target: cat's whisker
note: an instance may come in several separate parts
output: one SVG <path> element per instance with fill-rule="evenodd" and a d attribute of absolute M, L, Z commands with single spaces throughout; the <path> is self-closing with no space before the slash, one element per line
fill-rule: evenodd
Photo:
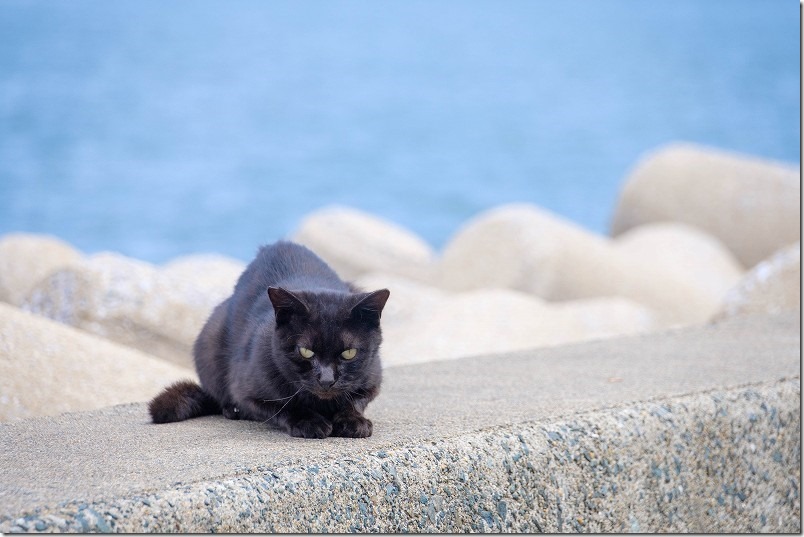
<path fill-rule="evenodd" d="M 284 408 L 289 404 L 290 400 L 302 390 L 302 388 L 299 388 L 293 395 L 288 398 L 288 399 L 276 413 L 270 417 L 266 419 L 263 423 L 267 423 L 269 422 L 274 418 L 281 413 Z"/>
<path fill-rule="evenodd" d="M 307 388 L 306 384 L 304 380 L 290 380 L 285 384 L 294 387 L 300 386 L 302 388 Z"/>
<path fill-rule="evenodd" d="M 355 401 L 353 396 L 358 395 L 351 392 L 345 391 L 343 394 L 350 405 L 354 407 L 354 406 Z"/>
<path fill-rule="evenodd" d="M 302 388 L 299 388 L 299 390 L 297 390 L 297 392 L 290 396 L 277 399 L 269 400 L 271 399 L 263 399 L 260 401 L 265 402 L 275 402 L 284 401 L 293 397 L 300 392 Z"/>

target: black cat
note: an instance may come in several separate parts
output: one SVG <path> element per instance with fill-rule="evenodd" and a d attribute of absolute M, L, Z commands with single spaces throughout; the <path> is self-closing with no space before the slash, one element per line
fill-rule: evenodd
<path fill-rule="evenodd" d="M 264 421 L 296 437 L 323 438 L 328 436 L 367 437 L 372 434 L 372 422 L 363 416 L 364 407 L 379 393 L 382 373 L 378 351 L 381 341 L 380 316 L 390 293 L 385 289 L 363 294 L 340 279 L 328 265 L 307 248 L 290 242 L 281 241 L 262 248 L 238 280 L 232 296 L 215 308 L 194 344 L 194 358 L 201 385 L 186 381 L 172 385 L 150 402 L 149 409 L 154 423 L 174 422 L 205 415 L 222 413 L 226 418 Z"/>

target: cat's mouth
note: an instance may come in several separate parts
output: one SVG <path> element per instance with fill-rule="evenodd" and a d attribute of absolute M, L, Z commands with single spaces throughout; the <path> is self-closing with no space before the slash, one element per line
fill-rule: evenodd
<path fill-rule="evenodd" d="M 337 389 L 331 388 L 325 388 L 317 387 L 310 390 L 312 394 L 319 398 L 319 399 L 328 400 L 334 399 L 340 395 L 341 391 Z"/>

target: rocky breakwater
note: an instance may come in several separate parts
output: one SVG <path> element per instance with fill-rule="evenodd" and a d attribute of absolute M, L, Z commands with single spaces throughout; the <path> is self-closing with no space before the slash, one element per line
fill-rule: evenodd
<path fill-rule="evenodd" d="M 19 306 L 37 283 L 59 268 L 81 259 L 82 255 L 79 251 L 63 241 L 50 236 L 27 233 L 10 233 L 0 238 L 0 301 Z"/>
<path fill-rule="evenodd" d="M 646 247 L 627 240 L 621 244 L 583 229 L 538 207 L 525 204 L 498 207 L 471 220 L 448 244 L 441 259 L 439 276 L 441 285 L 455 291 L 493 287 L 516 289 L 555 302 L 600 297 L 623 297 L 650 308 L 663 325 L 692 323 L 706 320 L 717 309 L 719 297 L 707 288 L 707 282 L 686 271 L 670 269 L 651 255 L 662 246 L 652 241 Z M 718 282 L 736 280 L 739 275 L 724 248 L 714 247 L 708 252 L 722 265 L 730 268 L 714 277 Z M 667 253 L 671 267 L 684 266 L 680 258 L 688 242 L 698 246 L 700 242 L 695 234 L 671 233 L 676 245 L 682 246 L 676 251 Z M 711 267 L 709 274 L 719 267 Z"/>
<path fill-rule="evenodd" d="M 415 234 L 376 216 L 343 207 L 329 207 L 308 215 L 288 238 L 309 246 L 344 277 L 366 288 L 388 287 L 392 293 L 383 315 L 385 366 L 450 359 L 661 330 L 682 325 L 700 324 L 747 312 L 788 310 L 799 308 L 800 250 L 798 246 L 799 205 L 789 203 L 795 191 L 783 166 L 686 146 L 664 149 L 645 158 L 627 180 L 614 215 L 614 237 L 593 233 L 529 203 L 511 204 L 484 211 L 462 225 L 439 253 Z M 90 376 L 91 364 L 115 361 L 118 378 L 153 378 L 153 386 L 130 388 L 116 385 L 114 402 L 143 401 L 177 376 L 193 377 L 191 349 L 195 337 L 214 306 L 229 294 L 246 263 L 214 255 L 187 256 L 159 266 L 111 253 L 86 255 L 51 237 L 11 234 L 0 239 L 0 300 L 9 304 L 1 311 L 0 358 L 6 362 L 0 393 L 18 401 L 0 419 L 12 419 L 45 413 L 44 406 L 19 396 L 39 377 L 50 398 L 63 400 L 59 411 L 105 406 L 113 401 L 105 397 L 70 399 L 77 388 L 91 395 L 103 381 Z M 775 233 L 745 233 L 736 238 L 690 217 L 690 204 L 680 200 L 648 210 L 652 191 L 684 200 L 703 197 L 711 212 L 721 211 L 737 223 L 773 221 Z M 690 179 L 689 160 L 702 159 L 708 177 L 717 177 L 703 186 Z M 69 339 L 86 350 L 84 362 L 73 360 L 73 347 L 56 344 Z M 30 350 L 39 344 L 47 354 L 34 359 Z M 29 325 L 43 326 L 24 341 Z M 104 340 L 114 347 L 96 345 Z"/>
<path fill-rule="evenodd" d="M 89 410 L 122 403 L 146 400 L 171 383 L 186 378 L 195 378 L 194 370 L 179 367 L 131 348 L 22 310 L 0 302 L 0 422 L 39 416 L 54 415 L 70 411 Z"/>
<path fill-rule="evenodd" d="M 789 165 L 687 144 L 670 144 L 646 155 L 637 165 L 625 183 L 612 219 L 612 233 L 616 236 L 632 228 L 653 222 L 674 221 L 693 225 L 721 240 L 744 266 L 750 268 L 784 246 L 800 240 L 800 201 L 801 195 L 800 170 Z"/>
<path fill-rule="evenodd" d="M 308 216 L 291 238 L 312 247 L 334 267 L 364 287 L 388 286 L 393 292 L 384 314 L 385 362 L 390 365 L 514 350 L 704 323 L 739 311 L 728 305 L 750 275 L 745 271 L 799 238 L 798 171 L 785 165 L 687 144 L 673 144 L 644 156 L 624 182 L 624 189 L 613 214 L 612 237 L 593 233 L 537 206 L 524 203 L 505 205 L 480 213 L 458 229 L 441 252 L 433 252 L 419 237 L 382 219 L 342 207 L 324 209 Z M 766 283 L 752 295 L 742 294 L 746 303 L 740 311 L 774 311 L 797 308 L 798 294 L 795 278 L 768 273 Z M 736 233 L 724 224 L 731 221 L 740 231 Z M 794 260 L 787 271 L 800 272 Z"/>
<path fill-rule="evenodd" d="M 23 309 L 154 355 L 180 366 L 192 368 L 192 347 L 194 340 L 215 305 L 230 295 L 236 281 L 244 267 L 243 263 L 219 256 L 192 256 L 177 259 L 161 267 L 113 253 L 99 253 L 72 262 L 52 272 L 32 288 L 20 305 Z"/>

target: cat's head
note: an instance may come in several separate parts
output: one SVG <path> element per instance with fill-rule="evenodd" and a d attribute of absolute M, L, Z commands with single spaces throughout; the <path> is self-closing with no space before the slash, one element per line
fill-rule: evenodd
<path fill-rule="evenodd" d="M 282 360 L 286 373 L 291 373 L 296 388 L 300 387 L 323 399 L 331 399 L 343 394 L 354 394 L 362 388 L 378 386 L 381 370 L 378 351 L 382 339 L 380 325 L 381 313 L 390 293 L 387 289 L 366 293 L 352 293 L 327 290 L 317 291 L 291 291 L 278 287 L 269 287 L 268 294 L 275 313 L 274 349 L 280 353 L 276 358 Z"/>

